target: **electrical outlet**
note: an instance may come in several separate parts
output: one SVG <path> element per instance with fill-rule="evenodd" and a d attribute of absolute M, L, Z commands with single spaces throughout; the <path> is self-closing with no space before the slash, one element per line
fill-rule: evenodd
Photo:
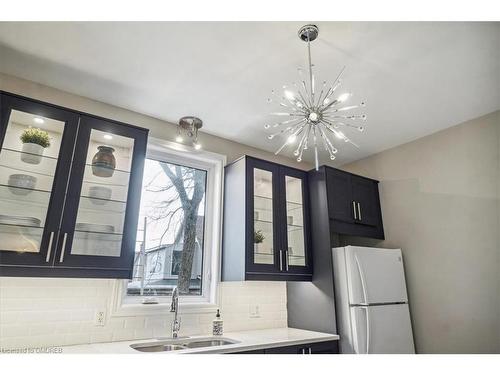
<path fill-rule="evenodd" d="M 104 326 L 105 324 L 105 315 L 106 315 L 105 311 L 101 311 L 96 311 L 95 316 L 95 326 Z"/>
<path fill-rule="evenodd" d="M 259 305 L 255 305 L 250 305 L 249 312 L 249 317 L 252 318 L 260 318 Z"/>

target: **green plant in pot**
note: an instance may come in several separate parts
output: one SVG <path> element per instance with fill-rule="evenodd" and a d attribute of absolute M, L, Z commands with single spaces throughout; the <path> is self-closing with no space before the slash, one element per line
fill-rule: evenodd
<path fill-rule="evenodd" d="M 28 127 L 30 128 L 25 129 L 21 135 L 20 139 L 23 144 L 21 156 L 21 160 L 27 163 L 32 164 L 40 164 L 44 150 L 50 146 L 50 138 L 48 132 L 37 128 Z"/>
<path fill-rule="evenodd" d="M 254 231 L 254 247 L 256 252 L 258 252 L 259 244 L 260 244 L 264 241 L 265 237 L 262 232 L 262 230 L 256 230 L 258 231 Z"/>

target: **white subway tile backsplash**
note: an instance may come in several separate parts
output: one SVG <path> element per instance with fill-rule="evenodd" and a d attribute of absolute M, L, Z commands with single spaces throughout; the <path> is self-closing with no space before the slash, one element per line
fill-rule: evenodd
<path fill-rule="evenodd" d="M 154 337 L 169 337 L 172 319 L 171 314 L 166 313 L 155 315 L 123 317 L 109 315 L 115 284 L 115 280 L 89 279 L 12 278 L 0 277 L 0 348 L 9 349 L 32 347 L 65 345 L 153 338 Z M 252 282 L 225 282 L 220 284 L 220 306 L 225 331 L 287 327 L 286 296 L 286 282 Z M 181 305 L 181 335 L 210 334 L 213 317 L 213 313 L 183 314 Z M 96 311 L 106 311 L 105 326 L 96 326 L 94 322 Z M 250 311 L 258 305 L 259 317 L 250 317 Z"/>

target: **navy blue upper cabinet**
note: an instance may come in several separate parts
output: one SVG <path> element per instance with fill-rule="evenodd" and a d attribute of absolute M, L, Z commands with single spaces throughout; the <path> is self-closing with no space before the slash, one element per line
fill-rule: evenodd
<path fill-rule="evenodd" d="M 312 260 L 310 254 L 309 206 L 307 176 L 306 172 L 267 161 L 246 156 L 225 167 L 225 178 L 224 227 L 222 279 L 227 281 L 234 280 L 310 280 L 312 273 Z"/>
<path fill-rule="evenodd" d="M 326 166 L 322 166 L 318 171 L 312 170 L 309 173 L 321 178 L 325 181 L 326 185 L 328 213 L 330 219 L 332 232 L 336 233 L 349 235 L 384 239 L 384 235 L 381 210 L 379 196 L 378 181 L 367 178 Z"/>
<path fill-rule="evenodd" d="M 132 275 L 143 168 L 146 150 L 147 130 L 2 92 L 0 96 L 0 232 L 2 239 L 0 246 L 0 276 L 95 277 L 128 278 Z"/>

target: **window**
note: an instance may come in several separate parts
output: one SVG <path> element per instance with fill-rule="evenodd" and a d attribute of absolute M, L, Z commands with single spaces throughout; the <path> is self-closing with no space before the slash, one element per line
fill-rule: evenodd
<path fill-rule="evenodd" d="M 202 274 L 205 210 L 205 195 L 207 180 L 207 171 L 189 166 L 148 158 L 145 163 L 140 210 L 137 248 L 135 256 L 133 280 L 128 284 L 127 295 L 155 296 L 170 294 L 176 285 L 181 295 L 202 295 Z"/>
<path fill-rule="evenodd" d="M 157 140 L 150 139 L 144 170 L 138 229 L 134 263 L 133 278 L 125 284 L 120 284 L 118 293 L 120 297 L 115 311 L 126 305 L 138 305 L 152 302 L 158 305 L 167 304 L 174 288 L 178 287 L 182 304 L 215 304 L 216 286 L 219 270 L 222 197 L 222 172 L 226 157 L 203 151 L 194 152 L 190 149 Z"/>

